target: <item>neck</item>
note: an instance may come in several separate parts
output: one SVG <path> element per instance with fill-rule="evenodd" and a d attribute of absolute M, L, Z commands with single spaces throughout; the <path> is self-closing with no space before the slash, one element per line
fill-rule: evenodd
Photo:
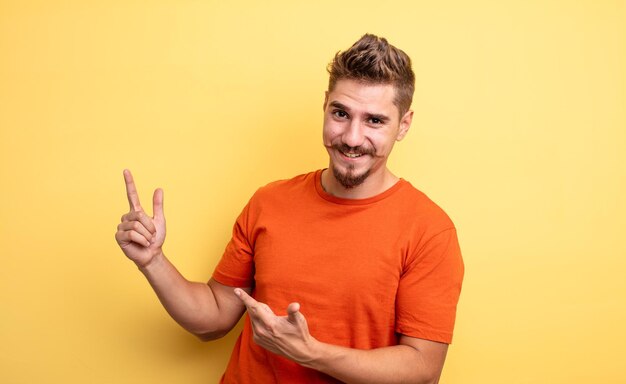
<path fill-rule="evenodd" d="M 385 167 L 379 174 L 372 174 L 360 185 L 350 188 L 344 187 L 335 177 L 331 169 L 325 169 L 322 174 L 321 177 L 322 188 L 328 193 L 339 198 L 352 199 L 363 199 L 375 196 L 385 191 L 393 186 L 398 181 L 398 177 L 393 174 Z"/>

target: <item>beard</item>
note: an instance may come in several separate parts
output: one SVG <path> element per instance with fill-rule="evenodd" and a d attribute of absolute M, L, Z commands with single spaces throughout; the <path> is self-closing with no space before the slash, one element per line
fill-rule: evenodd
<path fill-rule="evenodd" d="M 332 170 L 336 179 L 343 187 L 348 189 L 353 188 L 363 183 L 371 173 L 371 168 L 361 174 L 355 174 L 355 169 L 353 165 L 349 165 L 346 171 L 342 173 L 335 164 Z M 340 152 L 349 153 L 355 153 L 363 155 L 375 155 L 375 151 L 371 148 L 365 148 L 361 146 L 357 147 L 351 147 L 344 144 L 336 144 L 331 147 Z"/>
<path fill-rule="evenodd" d="M 359 175 L 354 174 L 354 167 L 350 166 L 345 173 L 341 173 L 335 165 L 332 170 L 335 178 L 343 187 L 348 189 L 353 188 L 363 183 L 370 174 L 371 170 L 370 169 Z"/>

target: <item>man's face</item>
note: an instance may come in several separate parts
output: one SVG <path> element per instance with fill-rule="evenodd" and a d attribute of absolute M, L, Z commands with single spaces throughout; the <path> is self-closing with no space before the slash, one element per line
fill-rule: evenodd
<path fill-rule="evenodd" d="M 329 154 L 330 160 L 330 168 L 338 182 L 346 188 L 352 188 L 361 184 L 367 179 L 373 180 L 384 175 L 386 168 L 386 162 L 395 142 L 401 140 L 408 131 L 412 117 L 412 110 L 399 117 L 399 110 L 393 102 L 395 95 L 395 88 L 389 84 L 370 84 L 348 79 L 338 80 L 332 92 L 327 92 L 324 107 L 323 142 Z"/>

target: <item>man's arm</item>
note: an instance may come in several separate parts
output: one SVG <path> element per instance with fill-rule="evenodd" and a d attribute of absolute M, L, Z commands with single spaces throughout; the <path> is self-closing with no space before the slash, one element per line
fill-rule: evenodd
<path fill-rule="evenodd" d="M 163 191 L 158 189 L 154 192 L 153 203 L 153 217 L 148 216 L 141 207 L 131 171 L 125 170 L 124 175 L 130 210 L 127 214 L 123 215 L 115 236 L 117 241 L 125 255 L 135 263 L 148 280 L 167 312 L 183 327 L 203 340 L 212 340 L 223 336 L 237 323 L 246 308 L 233 294 L 233 288 L 225 286 L 211 279 L 208 284 L 187 281 L 165 256 L 162 251 L 166 230 L 163 208 Z M 251 288 L 240 288 L 250 293 Z"/>
<path fill-rule="evenodd" d="M 241 290 L 235 288 L 235 293 L 246 306 L 252 325 L 254 341 L 269 351 L 286 357 L 306 367 L 318 370 L 347 383 L 375 383 L 379 384 L 392 383 L 437 383 L 443 367 L 447 350 L 447 344 L 405 336 L 401 337 L 399 345 L 369 350 L 362 350 L 347 348 L 320 342 L 310 335 L 305 317 L 300 311 L 299 303 L 291 303 L 287 309 L 287 316 L 276 316 L 266 304 L 258 302 Z"/>
<path fill-rule="evenodd" d="M 184 278 L 167 258 L 161 253 L 155 257 L 150 264 L 140 269 L 151 285 L 163 306 L 172 318 L 185 329 L 204 341 L 214 340 L 223 337 L 234 327 L 245 311 L 245 306 L 237 299 L 233 293 L 234 288 L 223 285 L 212 279 L 208 283 L 192 282 Z M 250 293 L 252 288 L 240 288 Z"/>
<path fill-rule="evenodd" d="M 369 350 L 352 349 L 318 342 L 317 351 L 312 361 L 304 366 L 318 370 L 347 383 L 438 383 L 445 359 L 448 345 L 427 340 L 409 337 L 402 335 L 399 345 Z"/>

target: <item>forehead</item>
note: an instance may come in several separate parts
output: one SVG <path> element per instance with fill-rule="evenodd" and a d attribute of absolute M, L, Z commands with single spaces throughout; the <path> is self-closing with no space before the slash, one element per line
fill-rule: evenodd
<path fill-rule="evenodd" d="M 395 89 L 393 85 L 389 84 L 378 84 L 370 83 L 349 79 L 342 79 L 337 81 L 333 90 L 328 95 L 328 103 L 337 102 L 356 112 L 379 113 L 383 113 L 391 115 L 397 115 L 398 111 L 397 107 L 394 103 L 395 95 Z"/>

